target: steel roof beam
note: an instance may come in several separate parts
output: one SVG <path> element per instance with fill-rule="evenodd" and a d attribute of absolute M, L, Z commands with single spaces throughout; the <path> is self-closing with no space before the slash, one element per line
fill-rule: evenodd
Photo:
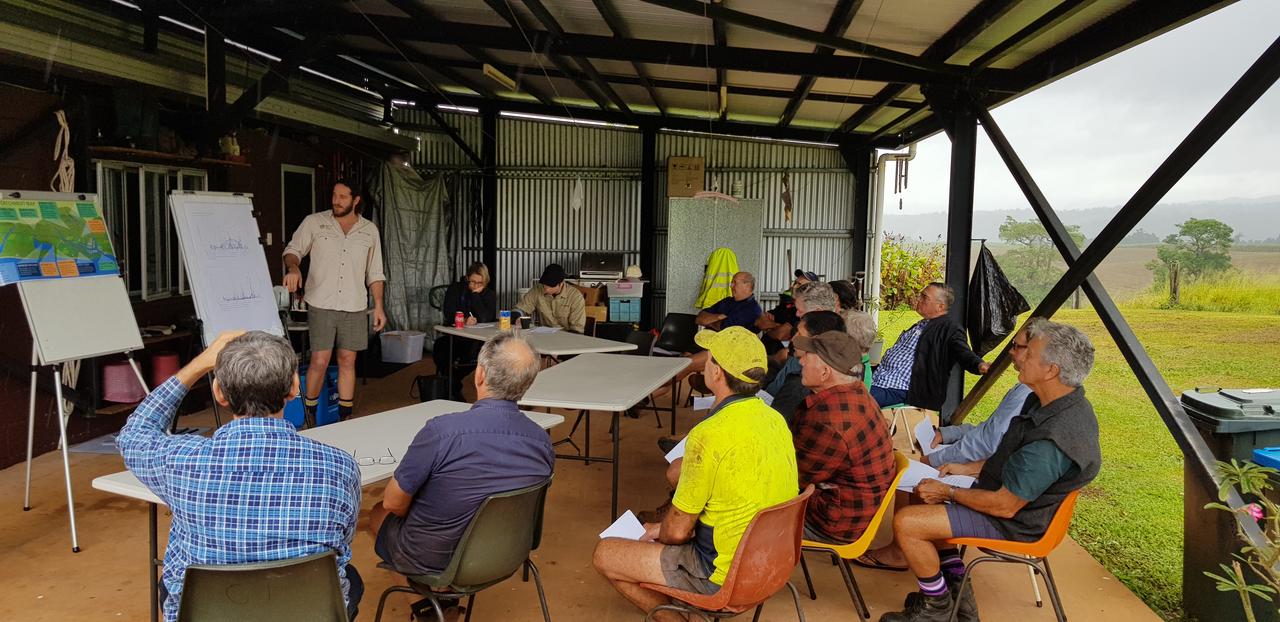
<path fill-rule="evenodd" d="M 833 36 L 842 36 L 849 27 L 862 4 L 863 0 L 839 0 L 830 17 L 824 33 Z M 790 124 L 811 90 L 816 79 L 811 76 L 803 76 L 799 80 L 792 96 L 783 111 L 779 124 L 784 126 Z M 818 57 L 828 57 L 834 55 L 835 49 L 827 46 L 819 45 L 815 47 L 814 55 Z"/>
<path fill-rule="evenodd" d="M 631 38 L 631 33 L 624 20 L 613 5 L 611 0 L 592 0 L 604 20 L 616 37 L 622 39 Z M 666 115 L 665 107 L 645 70 L 639 62 L 631 61 L 640 85 L 644 87 L 660 114 Z M 614 79 L 609 82 L 616 82 Z"/>

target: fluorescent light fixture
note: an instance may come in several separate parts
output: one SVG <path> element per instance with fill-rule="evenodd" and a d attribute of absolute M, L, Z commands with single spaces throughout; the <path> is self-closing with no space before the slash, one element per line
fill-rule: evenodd
<path fill-rule="evenodd" d="M 416 102 L 412 100 L 396 99 L 392 98 L 391 103 L 392 105 L 398 107 L 411 107 L 416 106 Z"/>
<path fill-rule="evenodd" d="M 511 78 L 492 65 L 485 63 L 482 67 L 483 74 L 505 87 L 511 91 L 518 91 L 516 82 Z"/>
<path fill-rule="evenodd" d="M 609 127 L 635 129 L 637 126 L 607 122 L 589 119 L 581 119 L 529 113 L 506 111 L 501 111 L 500 116 L 512 118 L 588 126 L 601 127 Z"/>
<path fill-rule="evenodd" d="M 449 104 L 439 104 L 435 107 L 440 110 L 463 113 L 474 114 L 479 114 L 480 110 L 474 107 L 461 106 Z"/>
<path fill-rule="evenodd" d="M 659 129 L 660 132 L 700 135 L 721 138 L 749 140 L 772 143 L 783 143 L 828 148 L 837 148 L 838 144 L 790 139 L 786 139 L 726 134 L 682 129 L 668 128 L 664 127 Z"/>
<path fill-rule="evenodd" d="M 381 98 L 379 94 L 359 86 L 303 66 L 299 68 L 304 72 L 329 81 L 361 92 L 376 98 Z M 230 39 L 226 39 L 227 44 L 242 51 L 262 58 L 272 62 L 278 62 L 282 58 Z M 161 14 L 160 19 L 178 27 L 201 35 L 205 35 L 205 29 L 175 19 Z M 114 3 L 141 12 L 141 7 L 137 4 L 123 0 L 109 0 Z M 299 35 L 289 31 L 282 31 L 297 38 Z"/>

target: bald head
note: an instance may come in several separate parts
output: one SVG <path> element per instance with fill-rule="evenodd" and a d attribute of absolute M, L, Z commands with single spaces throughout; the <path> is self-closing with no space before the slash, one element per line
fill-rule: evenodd
<path fill-rule="evenodd" d="M 540 358 L 526 341 L 510 334 L 502 333 L 487 342 L 482 348 L 478 357 L 477 384 L 477 392 L 480 399 L 489 398 L 516 401 L 520 400 L 532 384 L 541 368 Z"/>

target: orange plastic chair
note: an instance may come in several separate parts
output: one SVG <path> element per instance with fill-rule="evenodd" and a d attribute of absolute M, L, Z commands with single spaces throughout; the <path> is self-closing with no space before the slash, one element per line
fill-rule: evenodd
<path fill-rule="evenodd" d="M 1069 493 L 1061 503 L 1045 533 L 1040 540 L 1033 542 L 1023 542 L 976 538 L 949 538 L 946 543 L 963 547 L 974 546 L 987 554 L 969 561 L 960 590 L 966 589 L 975 567 L 982 563 L 991 562 L 1025 564 L 1034 573 L 1040 573 L 1045 581 L 1058 622 L 1065 622 L 1066 618 L 1047 557 L 1064 539 L 1073 516 L 1080 489 Z M 953 605 L 950 620 L 955 622 L 958 610 Z"/>
<path fill-rule="evenodd" d="M 840 545 L 804 540 L 802 544 L 804 551 L 828 553 L 840 568 L 846 587 L 858 613 L 864 618 L 870 618 L 870 612 L 861 594 L 849 563 L 867 552 L 873 542 L 881 538 L 881 531 L 891 529 L 895 492 L 901 478 L 909 466 L 910 460 L 902 453 L 895 451 L 894 456 L 897 473 L 871 521 L 861 536 L 853 543 Z M 816 597 L 806 564 L 803 568 L 811 599 Z"/>
<path fill-rule="evenodd" d="M 759 619 L 764 603 L 785 586 L 790 590 L 800 622 L 805 620 L 798 593 L 789 578 L 800 559 L 803 524 L 807 502 L 815 490 L 811 484 L 800 495 L 780 504 L 761 510 L 750 523 L 743 534 L 722 587 L 714 594 L 706 595 L 689 592 L 662 585 L 642 583 L 643 587 L 670 596 L 675 602 L 658 606 L 646 614 L 646 622 L 658 611 L 671 611 L 703 617 L 720 619 L 734 617 L 755 607 L 754 621 Z"/>

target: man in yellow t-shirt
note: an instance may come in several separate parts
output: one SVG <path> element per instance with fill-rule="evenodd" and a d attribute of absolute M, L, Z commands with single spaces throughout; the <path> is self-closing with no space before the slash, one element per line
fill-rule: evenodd
<path fill-rule="evenodd" d="M 599 542 L 594 554 L 594 566 L 622 595 L 646 612 L 671 601 L 664 595 L 641 587 L 640 583 L 662 584 L 693 592 L 711 595 L 721 588 L 743 533 L 758 511 L 788 500 L 797 495 L 797 464 L 791 434 L 783 417 L 755 396 L 766 373 L 766 353 L 760 340 L 743 327 L 733 327 L 719 332 L 701 331 L 694 340 L 711 353 L 704 374 L 707 386 L 717 397 L 710 414 L 690 432 L 671 508 L 661 523 L 649 523 L 640 542 L 610 537 Z M 683 620 L 678 614 L 660 612 L 654 620 Z"/>

